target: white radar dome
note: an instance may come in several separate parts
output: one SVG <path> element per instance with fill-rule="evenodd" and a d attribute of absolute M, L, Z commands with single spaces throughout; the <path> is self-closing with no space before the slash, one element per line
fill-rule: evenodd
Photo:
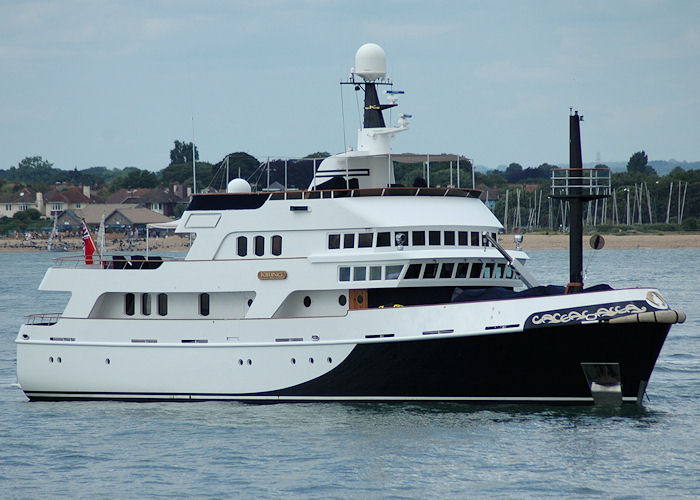
<path fill-rule="evenodd" d="M 368 43 L 361 46 L 357 51 L 355 57 L 355 64 L 354 73 L 367 81 L 373 81 L 382 78 L 386 75 L 386 54 L 382 47 L 374 43 Z"/>
<path fill-rule="evenodd" d="M 245 179 L 239 178 L 235 178 L 228 183 L 227 188 L 227 193 L 251 193 L 252 190 L 250 185 Z"/>

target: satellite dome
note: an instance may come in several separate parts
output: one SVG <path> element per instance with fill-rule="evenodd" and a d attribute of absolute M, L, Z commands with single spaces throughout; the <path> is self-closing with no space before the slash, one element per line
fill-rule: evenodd
<path fill-rule="evenodd" d="M 252 190 L 250 185 L 245 179 L 239 178 L 235 178 L 228 183 L 227 188 L 227 193 L 251 193 Z"/>
<path fill-rule="evenodd" d="M 355 64 L 354 73 L 367 81 L 373 81 L 382 78 L 386 75 L 386 54 L 382 47 L 374 43 L 368 43 L 361 46 L 357 51 L 355 57 Z"/>

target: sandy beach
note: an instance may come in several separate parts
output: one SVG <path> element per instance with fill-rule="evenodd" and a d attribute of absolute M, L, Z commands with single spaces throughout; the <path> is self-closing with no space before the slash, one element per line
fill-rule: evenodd
<path fill-rule="evenodd" d="M 603 235 L 605 242 L 604 250 L 629 249 L 675 249 L 700 248 L 700 233 L 660 233 L 658 234 L 641 234 Z M 525 233 L 522 246 L 523 250 L 560 249 L 564 250 L 568 249 L 569 238 L 568 234 L 557 233 L 553 234 L 531 233 Z M 0 251 L 9 252 L 38 251 L 47 251 L 47 239 L 38 238 L 27 241 L 11 238 L 0 238 Z M 170 235 L 165 238 L 149 239 L 149 251 L 187 251 L 189 247 L 189 238 L 177 235 Z M 145 239 L 128 239 L 121 237 L 113 237 L 108 235 L 106 252 L 142 252 L 146 250 L 146 244 Z M 65 239 L 58 243 L 58 249 L 63 245 L 68 252 L 79 253 L 82 249 L 82 241 L 75 237 Z M 506 249 L 515 249 L 513 234 L 504 234 L 499 236 L 499 240 Z M 584 235 L 584 249 L 589 248 L 589 240 L 591 235 Z"/>

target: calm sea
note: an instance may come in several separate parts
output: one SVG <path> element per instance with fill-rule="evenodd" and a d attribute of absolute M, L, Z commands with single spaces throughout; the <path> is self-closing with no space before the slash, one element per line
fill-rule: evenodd
<path fill-rule="evenodd" d="M 221 402 L 189 403 L 29 403 L 15 385 L 15 337 L 26 313 L 62 311 L 66 296 L 36 290 L 52 256 L 44 254 L 0 254 L 0 498 L 100 497 L 127 498 L 148 496 L 183 497 L 421 498 L 426 497 L 578 497 L 635 498 L 700 497 L 700 325 L 699 302 L 700 250 L 604 250 L 595 254 L 587 253 L 587 283 L 607 282 L 617 287 L 652 285 L 658 287 L 671 305 L 688 313 L 687 323 L 673 327 L 652 376 L 644 406 L 609 410 L 586 407 L 563 408 L 542 406 L 474 406 L 458 404 L 300 404 L 253 405 Z M 530 269 L 546 283 L 565 284 L 568 280 L 568 254 L 564 251 L 531 251 Z"/>

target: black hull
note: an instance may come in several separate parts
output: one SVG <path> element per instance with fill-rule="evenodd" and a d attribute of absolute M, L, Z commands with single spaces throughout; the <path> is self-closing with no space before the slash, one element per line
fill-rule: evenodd
<path fill-rule="evenodd" d="M 619 363 L 623 402 L 637 402 L 643 393 L 670 327 L 666 324 L 652 323 L 611 325 L 606 323 L 595 323 L 533 329 L 520 332 L 453 338 L 428 338 L 411 341 L 381 342 L 357 345 L 346 359 L 331 371 L 313 380 L 281 390 L 248 394 L 179 394 L 127 393 L 113 394 L 59 393 L 26 393 L 31 400 L 63 400 L 108 399 L 149 401 L 166 399 L 187 400 L 226 399 L 249 401 L 329 401 L 346 400 L 389 401 L 414 400 L 510 403 L 516 402 L 570 404 L 592 404 L 593 400 L 581 363 Z"/>

